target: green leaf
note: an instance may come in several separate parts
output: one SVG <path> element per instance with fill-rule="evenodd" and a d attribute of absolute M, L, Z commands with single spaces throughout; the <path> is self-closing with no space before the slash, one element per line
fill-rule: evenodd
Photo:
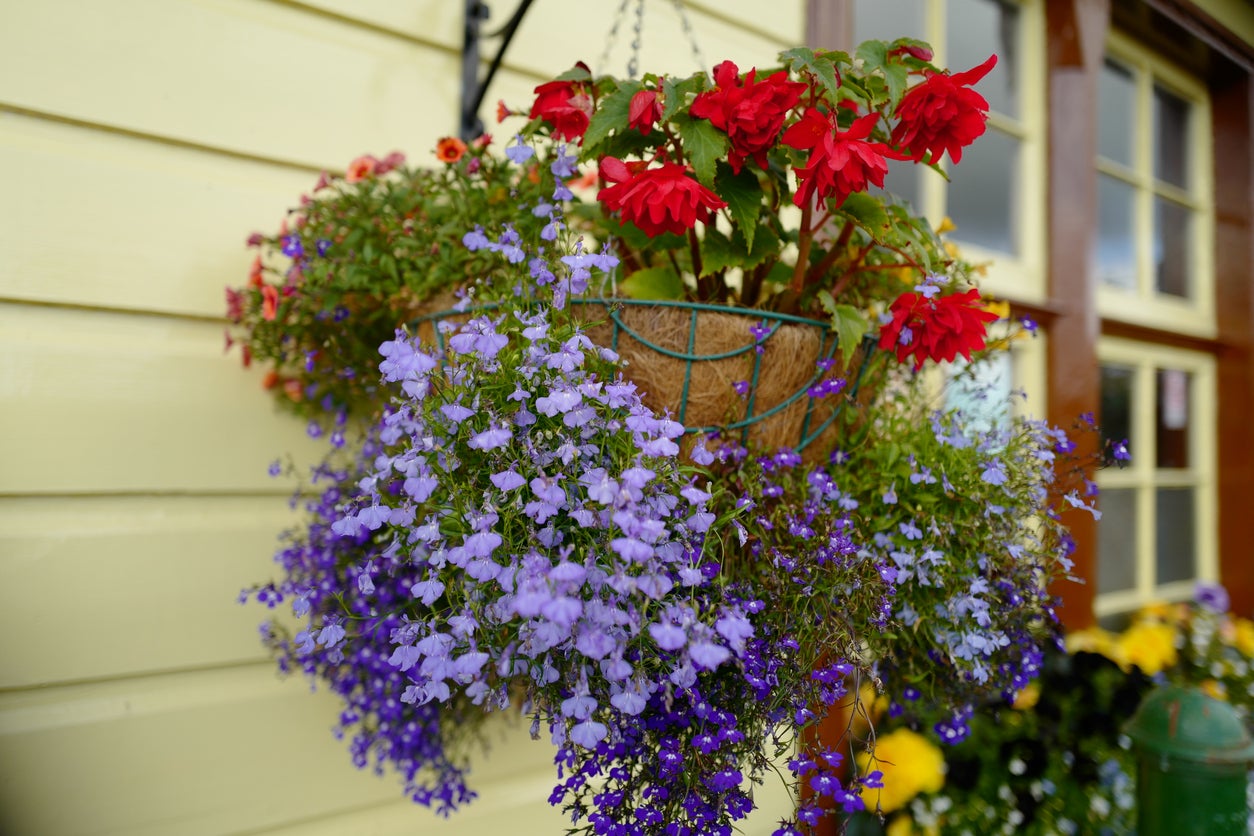
<path fill-rule="evenodd" d="M 663 95 L 663 109 L 661 121 L 666 122 L 670 120 L 680 108 L 686 106 L 689 95 L 699 92 L 702 78 L 698 76 L 693 76 L 677 81 L 668 78 L 663 81 L 662 89 Z"/>
<path fill-rule="evenodd" d="M 854 192 L 849 194 L 839 209 L 851 217 L 864 227 L 874 236 L 878 237 L 888 230 L 889 224 L 889 217 L 881 200 L 865 192 Z"/>
<path fill-rule="evenodd" d="M 630 103 L 632 98 L 641 87 L 638 81 L 625 81 L 615 92 L 600 101 L 584 135 L 582 157 L 588 159 L 597 157 L 592 151 L 612 133 L 625 131 L 628 127 Z"/>
<path fill-rule="evenodd" d="M 638 270 L 616 285 L 619 292 L 630 298 L 648 300 L 675 300 L 683 298 L 685 290 L 681 277 L 670 267 L 664 266 Z"/>
<path fill-rule="evenodd" d="M 891 106 L 895 108 L 902 98 L 907 88 L 908 82 L 908 69 L 904 64 L 892 63 L 884 67 L 884 73 L 890 97 Z"/>
<path fill-rule="evenodd" d="M 868 71 L 882 69 L 887 62 L 887 54 L 888 44 L 880 40 L 868 40 L 859 45 L 856 51 L 856 56 L 864 65 Z"/>
<path fill-rule="evenodd" d="M 735 247 L 738 259 L 737 267 L 750 268 L 756 267 L 770 257 L 778 254 L 780 247 L 780 239 L 770 226 L 752 226 L 748 228 L 757 230 L 753 246 L 749 246 L 741 234 L 741 230 L 735 230 L 732 237 L 732 242 Z"/>
<path fill-rule="evenodd" d="M 700 245 L 701 265 L 701 276 L 705 276 L 722 271 L 730 267 L 739 266 L 741 262 L 740 258 L 742 254 L 725 235 L 713 228 L 707 228 Z"/>
<path fill-rule="evenodd" d="M 840 85 L 835 68 L 838 60 L 845 57 L 843 53 L 835 52 L 816 53 L 809 48 L 797 47 L 783 52 L 780 56 L 795 73 L 807 72 L 818 78 L 833 102 L 839 98 L 838 91 Z"/>
<path fill-rule="evenodd" d="M 821 304 L 832 316 L 832 326 L 836 332 L 841 353 L 846 362 L 852 355 L 853 350 L 858 346 L 869 329 L 865 315 L 857 308 L 850 305 L 837 303 L 828 291 L 822 290 L 817 294 Z"/>
<path fill-rule="evenodd" d="M 713 185 L 717 161 L 726 156 L 729 146 L 728 136 L 706 120 L 684 116 L 674 119 L 678 126 L 687 161 L 691 164 L 699 182 L 708 187 Z"/>
<path fill-rule="evenodd" d="M 739 174 L 733 174 L 729 166 L 720 166 L 714 190 L 728 205 L 728 209 L 738 230 L 743 233 L 748 251 L 752 251 L 755 235 L 758 225 L 758 218 L 762 205 L 762 188 L 757 176 L 745 167 Z"/>
<path fill-rule="evenodd" d="M 591 73 L 587 67 L 577 65 L 557 76 L 554 80 L 559 81 L 586 81 L 592 78 Z"/>

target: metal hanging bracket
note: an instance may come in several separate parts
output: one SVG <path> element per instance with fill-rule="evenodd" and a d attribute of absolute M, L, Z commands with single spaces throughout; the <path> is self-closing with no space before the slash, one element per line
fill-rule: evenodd
<path fill-rule="evenodd" d="M 462 57 L 461 104 L 459 135 L 463 141 L 469 141 L 483 134 L 485 127 L 478 115 L 479 110 L 510 43 L 533 0 L 520 0 L 518 7 L 504 26 L 495 32 L 481 33 L 482 24 L 489 16 L 489 8 L 483 0 L 464 0 L 464 32 Z M 479 68 L 481 60 L 481 40 L 501 38 L 500 46 L 490 63 L 485 76 L 480 81 Z"/>

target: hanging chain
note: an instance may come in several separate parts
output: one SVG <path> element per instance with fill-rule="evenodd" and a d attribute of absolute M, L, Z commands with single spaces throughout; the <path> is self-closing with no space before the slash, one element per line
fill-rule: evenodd
<path fill-rule="evenodd" d="M 699 70 L 706 70 L 706 65 L 702 54 L 693 28 L 685 10 L 685 5 L 683 0 L 671 0 L 680 19 L 682 30 L 687 37 L 692 50 L 694 59 Z"/>
<path fill-rule="evenodd" d="M 627 77 L 635 79 L 638 75 L 643 36 L 643 23 L 645 0 L 635 0 L 632 37 L 627 65 Z M 621 0 L 606 39 L 605 45 L 596 70 L 601 73 L 608 64 L 611 52 L 617 41 L 620 29 L 627 16 L 632 0 Z M 705 63 L 691 22 L 687 15 L 683 0 L 670 0 L 681 22 L 681 28 L 689 43 L 693 57 L 699 69 L 705 69 Z"/>

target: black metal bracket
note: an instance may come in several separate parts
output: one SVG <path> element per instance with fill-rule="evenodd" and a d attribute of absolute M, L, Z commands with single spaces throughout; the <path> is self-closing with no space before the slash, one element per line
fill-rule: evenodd
<path fill-rule="evenodd" d="M 483 22 L 489 17 L 489 8 L 483 0 L 465 0 L 464 34 L 462 56 L 461 105 L 459 135 L 463 141 L 469 141 L 483 134 L 485 129 L 483 122 L 478 115 L 479 110 L 510 43 L 533 0 L 520 0 L 519 5 L 507 23 L 499 30 L 489 33 L 481 33 Z M 501 38 L 500 47 L 491 61 L 486 74 L 481 81 L 479 77 L 479 67 L 481 60 L 480 44 L 484 38 Z"/>

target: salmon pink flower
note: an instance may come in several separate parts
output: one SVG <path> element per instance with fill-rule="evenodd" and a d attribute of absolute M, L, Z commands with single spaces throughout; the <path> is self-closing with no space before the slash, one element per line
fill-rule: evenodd
<path fill-rule="evenodd" d="M 964 148 L 985 132 L 989 105 L 985 98 L 968 87 L 984 77 L 996 65 L 997 55 L 993 55 L 982 64 L 970 70 L 956 74 L 925 72 L 926 80 L 910 89 L 897 107 L 896 114 L 899 120 L 892 133 L 892 144 L 909 152 L 908 158 L 918 162 L 928 155 L 928 164 L 936 164 L 946 151 L 954 163 L 960 162 Z"/>
<path fill-rule="evenodd" d="M 528 117 L 534 119 L 538 118 L 552 126 L 554 137 L 573 142 L 579 142 L 587 129 L 593 108 L 592 99 L 588 94 L 585 85 L 569 81 L 550 81 L 535 88 L 536 98 Z"/>
<path fill-rule="evenodd" d="M 437 159 L 447 164 L 454 164 L 461 160 L 467 149 L 466 143 L 459 139 L 454 137 L 444 137 L 439 140 L 436 145 L 436 153 Z"/>
<path fill-rule="evenodd" d="M 366 179 L 374 174 L 378 165 L 378 160 L 371 155 L 364 155 L 351 161 L 348 166 L 345 176 L 346 183 L 354 183 Z"/>
<path fill-rule="evenodd" d="M 406 157 L 404 153 L 399 151 L 393 151 L 377 162 L 375 170 L 375 174 L 382 175 L 394 170 L 405 164 Z"/>
<path fill-rule="evenodd" d="M 652 238 L 666 231 L 683 235 L 699 221 L 708 222 L 714 211 L 726 207 L 726 203 L 690 176 L 686 167 L 677 163 L 663 162 L 659 168 L 647 168 L 645 163 L 628 164 L 612 156 L 601 160 L 600 170 L 607 181 L 614 184 L 599 191 L 597 198 L 608 210 L 620 212 L 622 221 L 632 223 Z"/>
<path fill-rule="evenodd" d="M 276 317 L 279 298 L 277 289 L 272 285 L 266 284 L 261 288 L 262 300 L 262 308 L 263 318 L 267 321 L 273 321 Z"/>
<path fill-rule="evenodd" d="M 706 119 L 728 135 L 731 145 L 727 161 L 738 174 L 746 159 L 752 158 L 762 170 L 767 169 L 766 153 L 776 142 L 788 112 L 796 106 L 807 87 L 806 83 L 789 81 L 786 72 L 777 72 L 761 82 L 756 81 L 756 68 L 748 72 L 742 81 L 736 64 L 725 60 L 714 69 L 714 77 L 718 88 L 698 94 L 689 110 L 693 117 Z"/>
<path fill-rule="evenodd" d="M 901 363 L 913 355 L 915 369 L 920 369 L 925 360 L 952 361 L 959 354 L 969 360 L 973 351 L 985 348 L 987 323 L 995 321 L 999 316 L 982 308 L 978 289 L 973 289 L 964 292 L 930 299 L 921 293 L 909 292 L 901 295 L 890 307 L 891 320 L 881 329 L 879 348 L 894 352 Z"/>
<path fill-rule="evenodd" d="M 850 193 L 865 191 L 869 183 L 882 188 L 887 170 L 887 159 L 901 156 L 882 143 L 867 141 L 879 117 L 879 113 L 872 113 L 855 120 L 847 131 L 839 130 L 833 113 L 827 115 L 811 108 L 783 134 L 782 142 L 790 147 L 811 151 L 805 165 L 796 169 L 799 184 L 793 200 L 797 206 L 806 206 L 816 195 L 821 200 L 831 200 L 838 207 Z"/>
<path fill-rule="evenodd" d="M 256 255 L 250 268 L 249 277 L 249 286 L 260 288 L 263 283 L 263 269 L 261 255 Z"/>

